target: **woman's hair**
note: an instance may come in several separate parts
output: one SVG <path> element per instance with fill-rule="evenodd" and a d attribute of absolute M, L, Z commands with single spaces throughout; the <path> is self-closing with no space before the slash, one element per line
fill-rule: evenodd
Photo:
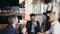
<path fill-rule="evenodd" d="M 52 2 L 52 0 L 44 0 L 44 3 L 47 4 Z"/>

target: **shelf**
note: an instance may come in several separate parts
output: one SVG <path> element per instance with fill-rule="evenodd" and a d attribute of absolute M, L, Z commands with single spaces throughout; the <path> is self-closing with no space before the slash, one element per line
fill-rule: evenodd
<path fill-rule="evenodd" d="M 18 13 L 10 12 L 2 12 L 1 11 L 0 16 L 8 16 L 15 15 L 19 16 L 23 14 L 22 13 Z"/>

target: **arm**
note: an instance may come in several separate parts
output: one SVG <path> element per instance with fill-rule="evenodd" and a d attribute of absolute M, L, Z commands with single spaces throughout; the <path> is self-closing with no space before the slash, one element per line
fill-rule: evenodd
<path fill-rule="evenodd" d="M 60 34 L 60 24 L 56 25 L 53 27 L 52 34 Z"/>
<path fill-rule="evenodd" d="M 41 30 L 40 25 L 40 24 L 37 20 L 37 29 L 36 27 L 37 33 L 35 34 L 39 34 Z"/>
<path fill-rule="evenodd" d="M 26 34 L 28 34 L 28 33 L 30 29 L 29 25 L 29 21 L 27 21 L 26 26 Z"/>
<path fill-rule="evenodd" d="M 40 23 L 38 21 L 38 29 L 40 33 L 41 30 Z"/>
<path fill-rule="evenodd" d="M 26 26 L 27 31 L 26 31 L 27 33 L 29 28 L 28 27 L 28 22 L 27 21 Z"/>
<path fill-rule="evenodd" d="M 26 32 L 26 27 L 23 27 L 22 30 L 22 34 L 25 34 Z"/>
<path fill-rule="evenodd" d="M 58 17 L 58 13 L 59 15 L 57 8 L 56 10 L 56 6 L 53 6 L 53 8 L 52 12 L 55 12 L 56 13 L 56 17 Z"/>
<path fill-rule="evenodd" d="M 51 33 L 50 28 L 47 32 L 46 30 L 46 34 L 50 34 Z"/>

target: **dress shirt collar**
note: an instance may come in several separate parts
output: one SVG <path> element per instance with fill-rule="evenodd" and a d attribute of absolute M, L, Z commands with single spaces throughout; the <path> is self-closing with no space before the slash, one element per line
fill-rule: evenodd
<path fill-rule="evenodd" d="M 13 24 L 12 25 L 15 29 L 15 25 Z"/>
<path fill-rule="evenodd" d="M 50 24 L 53 25 L 60 22 L 56 21 L 55 21 Z"/>

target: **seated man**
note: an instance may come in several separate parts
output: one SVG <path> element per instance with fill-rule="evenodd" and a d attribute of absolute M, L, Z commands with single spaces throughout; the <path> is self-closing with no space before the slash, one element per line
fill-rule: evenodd
<path fill-rule="evenodd" d="M 39 22 L 35 20 L 35 14 L 33 13 L 31 14 L 30 15 L 30 19 L 32 20 L 28 21 L 27 22 L 26 26 L 27 30 L 27 34 L 38 34 L 36 33 L 40 32 L 40 26 Z"/>
<path fill-rule="evenodd" d="M 16 31 L 16 26 L 18 23 L 18 17 L 16 16 L 11 16 L 8 18 L 9 24 L 5 30 L 4 30 L 3 34 L 17 34 Z"/>

